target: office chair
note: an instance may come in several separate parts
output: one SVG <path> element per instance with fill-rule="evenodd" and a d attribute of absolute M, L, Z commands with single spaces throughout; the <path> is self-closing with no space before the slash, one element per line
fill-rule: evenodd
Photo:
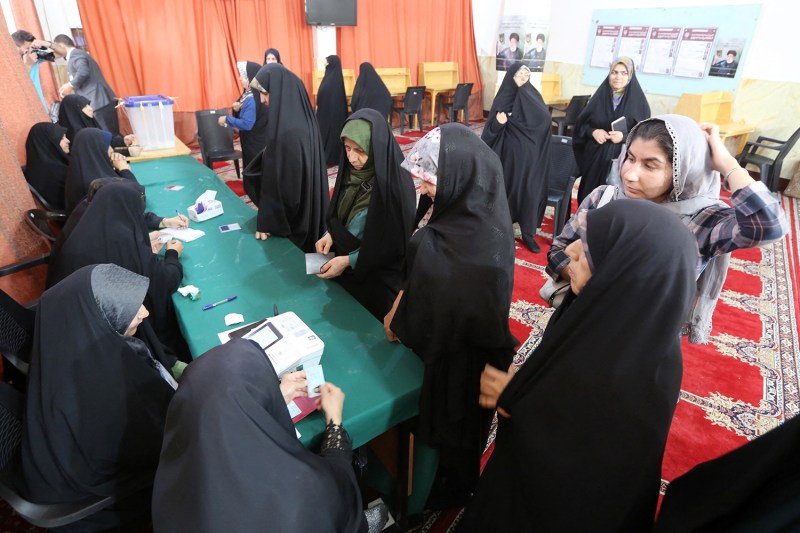
<path fill-rule="evenodd" d="M 580 113 L 585 107 L 590 99 L 590 95 L 577 95 L 572 97 L 565 111 L 565 116 L 552 117 L 552 122 L 556 124 L 558 129 L 557 135 L 562 136 L 568 133 L 571 135 L 570 129 L 574 128 L 576 122 Z"/>
<path fill-rule="evenodd" d="M 0 352 L 5 360 L 12 364 L 22 376 L 27 376 L 28 372 L 35 322 L 35 311 L 27 308 L 18 303 L 6 293 L 0 289 Z"/>
<path fill-rule="evenodd" d="M 227 110 L 223 109 L 213 110 L 196 110 L 197 133 L 201 154 L 204 164 L 211 169 L 214 162 L 233 160 L 238 178 L 241 179 L 240 165 L 239 161 L 242 157 L 242 151 L 234 149 L 233 140 L 233 128 L 220 126 L 218 122 L 219 116 L 227 116 Z"/>
<path fill-rule="evenodd" d="M 437 95 L 439 100 L 436 121 L 437 127 L 440 123 L 440 118 L 441 112 L 447 110 L 449 122 L 453 122 L 458 117 L 458 113 L 463 111 L 464 115 L 464 125 L 469 126 L 468 108 L 469 100 L 473 85 L 473 83 L 459 83 L 456 88 L 452 96 L 444 94 Z"/>
<path fill-rule="evenodd" d="M 419 130 L 423 132 L 422 115 L 422 104 L 425 93 L 425 86 L 414 86 L 407 88 L 406 93 L 403 99 L 403 103 L 402 107 L 394 106 L 392 109 L 393 113 L 398 113 L 400 120 L 400 134 L 404 133 L 405 116 L 409 116 L 409 129 L 411 129 L 411 117 L 416 115 Z"/>
<path fill-rule="evenodd" d="M 747 142 L 744 149 L 737 158 L 739 165 L 745 168 L 747 164 L 753 164 L 760 168 L 761 181 L 764 182 L 770 191 L 774 192 L 778 190 L 783 161 L 788 154 L 800 138 L 800 127 L 787 140 L 783 141 L 776 139 L 763 136 L 759 136 L 754 143 L 752 140 Z M 778 152 L 774 158 L 764 155 L 757 154 L 759 148 L 776 151 Z M 773 144 L 764 144 L 765 142 Z"/>
<path fill-rule="evenodd" d="M 560 234 L 570 215 L 572 190 L 578 174 L 579 169 L 573 153 L 571 137 L 553 135 L 551 140 L 547 205 L 554 207 L 553 226 L 553 239 Z"/>

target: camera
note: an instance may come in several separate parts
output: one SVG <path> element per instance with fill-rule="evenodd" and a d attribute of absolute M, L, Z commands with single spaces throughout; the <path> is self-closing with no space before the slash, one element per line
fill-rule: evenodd
<path fill-rule="evenodd" d="M 31 52 L 36 53 L 37 59 L 42 60 L 53 62 L 55 61 L 55 53 L 51 50 L 43 48 L 31 48 Z"/>

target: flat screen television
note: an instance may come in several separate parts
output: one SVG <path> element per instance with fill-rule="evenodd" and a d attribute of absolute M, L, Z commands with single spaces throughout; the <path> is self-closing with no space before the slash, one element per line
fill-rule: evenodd
<path fill-rule="evenodd" d="M 340 26 L 357 26 L 357 0 L 305 0 L 305 7 L 306 21 L 307 25 Z"/>

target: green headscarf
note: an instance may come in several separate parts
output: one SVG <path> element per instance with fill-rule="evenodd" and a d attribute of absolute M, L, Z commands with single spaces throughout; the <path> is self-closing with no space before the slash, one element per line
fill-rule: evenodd
<path fill-rule="evenodd" d="M 371 195 L 370 193 L 359 193 L 361 186 L 372 179 L 375 174 L 375 168 L 372 150 L 371 138 L 372 134 L 372 125 L 369 121 L 361 119 L 347 121 L 340 136 L 343 139 L 347 138 L 355 143 L 369 155 L 362 169 L 358 170 L 353 168 L 351 164 L 347 161 L 343 177 L 343 183 L 337 207 L 337 217 L 346 227 L 357 213 L 368 207 Z"/>

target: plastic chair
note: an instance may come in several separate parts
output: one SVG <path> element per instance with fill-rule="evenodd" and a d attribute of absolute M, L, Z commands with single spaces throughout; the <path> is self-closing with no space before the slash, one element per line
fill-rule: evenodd
<path fill-rule="evenodd" d="M 570 215 L 572 190 L 578 174 L 579 169 L 573 153 L 571 137 L 553 135 L 551 140 L 547 206 L 554 207 L 553 226 L 553 239 L 560 234 Z"/>
<path fill-rule="evenodd" d="M 440 120 L 441 112 L 447 110 L 449 122 L 454 122 L 455 117 L 458 117 L 458 113 L 463 111 L 464 121 L 465 126 L 469 126 L 468 108 L 469 100 L 473 85 L 473 83 L 459 83 L 456 88 L 452 96 L 444 94 L 439 94 L 438 110 L 436 120 L 436 125 L 440 125 Z"/>
<path fill-rule="evenodd" d="M 416 116 L 419 130 L 423 132 L 422 115 L 422 104 L 425 94 L 425 86 L 415 86 L 407 88 L 406 93 L 403 99 L 403 107 L 393 106 L 393 113 L 398 113 L 400 120 L 400 134 L 404 133 L 405 116 L 409 116 L 409 129 L 411 129 L 411 116 Z"/>
<path fill-rule="evenodd" d="M 565 111 L 565 116 L 552 117 L 552 122 L 556 124 L 558 129 L 557 135 L 561 136 L 566 134 L 570 129 L 574 127 L 580 113 L 585 107 L 590 99 L 590 95 L 577 95 L 572 97 Z"/>
<path fill-rule="evenodd" d="M 770 191 L 775 192 L 778 188 L 783 161 L 788 154 L 800 138 L 800 128 L 798 128 L 789 139 L 784 141 L 759 135 L 755 142 L 751 141 L 747 142 L 744 148 L 737 158 L 740 165 L 744 167 L 748 164 L 752 164 L 758 166 L 760 170 L 761 181 L 763 181 Z M 773 158 L 756 153 L 759 148 L 776 151 L 779 153 Z M 764 144 L 765 142 L 773 144 Z"/>
<path fill-rule="evenodd" d="M 5 359 L 15 367 L 22 376 L 27 376 L 29 367 L 31 349 L 35 323 L 35 311 L 22 306 L 0 289 L 0 351 Z"/>
<path fill-rule="evenodd" d="M 31 209 L 25 212 L 25 219 L 29 226 L 42 236 L 51 242 L 55 241 L 61 228 L 66 221 L 67 217 L 65 213 L 57 211 L 50 211 L 42 209 Z"/>
<path fill-rule="evenodd" d="M 211 169 L 214 162 L 233 160 L 238 178 L 241 179 L 240 166 L 239 162 L 242 158 L 242 152 L 234 149 L 233 138 L 233 128 L 220 126 L 218 122 L 219 116 L 227 116 L 227 109 L 212 110 L 196 110 L 197 133 L 201 154 L 204 164 Z"/>

